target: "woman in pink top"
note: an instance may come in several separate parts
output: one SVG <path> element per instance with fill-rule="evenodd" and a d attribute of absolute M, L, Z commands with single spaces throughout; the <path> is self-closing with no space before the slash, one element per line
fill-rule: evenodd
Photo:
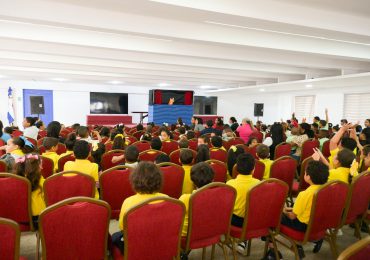
<path fill-rule="evenodd" d="M 244 143 L 247 143 L 249 139 L 249 137 L 253 134 L 254 130 L 254 128 L 253 124 L 251 120 L 247 118 L 243 118 L 241 125 L 235 130 L 239 133 L 240 138 L 244 140 Z"/>

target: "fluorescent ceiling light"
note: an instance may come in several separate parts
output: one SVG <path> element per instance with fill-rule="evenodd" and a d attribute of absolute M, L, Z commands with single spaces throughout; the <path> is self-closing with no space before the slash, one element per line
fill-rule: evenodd
<path fill-rule="evenodd" d="M 159 83 L 158 86 L 161 87 L 166 87 L 171 86 L 171 84 L 163 82 L 164 83 Z"/>
<path fill-rule="evenodd" d="M 230 27 L 246 29 L 250 30 L 267 32 L 272 33 L 287 35 L 297 36 L 311 38 L 323 40 L 333 41 L 337 42 L 354 44 L 361 45 L 370 46 L 370 44 L 369 43 L 365 43 L 352 41 L 343 40 L 330 38 L 320 36 L 316 36 L 303 34 L 293 33 L 280 31 L 265 29 L 253 27 L 244 26 L 231 24 L 224 23 L 211 21 L 204 21 L 205 23 Z"/>
<path fill-rule="evenodd" d="M 51 80 L 62 82 L 68 81 L 68 79 L 62 78 L 54 78 Z"/>
<path fill-rule="evenodd" d="M 116 80 L 114 80 L 112 81 L 107 82 L 110 84 L 116 85 L 124 83 L 124 82 Z"/>
<path fill-rule="evenodd" d="M 261 92 L 264 92 L 265 90 L 266 89 L 262 88 L 258 90 Z"/>
<path fill-rule="evenodd" d="M 311 84 L 306 84 L 305 87 L 308 88 L 312 88 L 314 86 Z"/>

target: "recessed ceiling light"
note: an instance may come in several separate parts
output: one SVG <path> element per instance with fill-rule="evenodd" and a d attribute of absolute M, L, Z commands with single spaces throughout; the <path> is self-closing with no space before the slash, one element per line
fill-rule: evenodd
<path fill-rule="evenodd" d="M 51 80 L 62 82 L 68 81 L 68 79 L 62 78 L 54 78 Z"/>
<path fill-rule="evenodd" d="M 166 87 L 171 86 L 171 84 L 164 82 L 160 83 L 157 85 L 160 87 Z"/>
<path fill-rule="evenodd" d="M 261 92 L 264 92 L 265 90 L 266 89 L 262 88 L 258 90 Z"/>
<path fill-rule="evenodd" d="M 312 88 L 314 86 L 311 84 L 306 84 L 305 87 L 308 88 Z"/>
<path fill-rule="evenodd" d="M 114 80 L 112 81 L 107 82 L 110 84 L 116 85 L 124 83 L 124 82 L 116 80 Z"/>

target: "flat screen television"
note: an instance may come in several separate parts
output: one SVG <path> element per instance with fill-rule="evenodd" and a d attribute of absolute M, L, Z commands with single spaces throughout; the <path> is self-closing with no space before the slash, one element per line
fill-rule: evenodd
<path fill-rule="evenodd" d="M 128 94 L 126 93 L 110 93 L 94 92 L 90 92 L 90 113 L 93 114 L 128 114 Z"/>

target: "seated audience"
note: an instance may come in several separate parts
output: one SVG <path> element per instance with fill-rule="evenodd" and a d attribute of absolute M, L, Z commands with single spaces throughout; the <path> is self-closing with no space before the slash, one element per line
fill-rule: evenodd
<path fill-rule="evenodd" d="M 59 140 L 55 138 L 51 137 L 45 137 L 43 140 L 43 146 L 44 146 L 46 151 L 41 155 L 44 157 L 46 157 L 50 159 L 54 162 L 54 173 L 58 171 L 58 164 L 59 156 L 56 152 L 58 148 L 58 146 Z"/>
<path fill-rule="evenodd" d="M 36 121 L 37 121 L 36 118 L 32 117 L 25 117 L 22 123 L 23 128 L 24 126 L 23 136 L 26 137 L 33 138 L 31 139 L 37 140 L 37 138 L 39 130 L 35 125 Z"/>
<path fill-rule="evenodd" d="M 269 179 L 270 177 L 270 171 L 273 160 L 270 160 L 270 151 L 269 147 L 263 144 L 261 144 L 257 147 L 256 152 L 256 153 L 260 161 L 265 165 L 265 169 L 263 177 L 263 179 Z"/>
<path fill-rule="evenodd" d="M 184 149 L 180 151 L 180 161 L 184 170 L 184 179 L 183 183 L 182 194 L 189 194 L 193 192 L 194 186 L 192 180 L 191 182 L 190 173 L 192 165 L 192 164 L 194 160 L 192 151 L 188 149 Z"/>

